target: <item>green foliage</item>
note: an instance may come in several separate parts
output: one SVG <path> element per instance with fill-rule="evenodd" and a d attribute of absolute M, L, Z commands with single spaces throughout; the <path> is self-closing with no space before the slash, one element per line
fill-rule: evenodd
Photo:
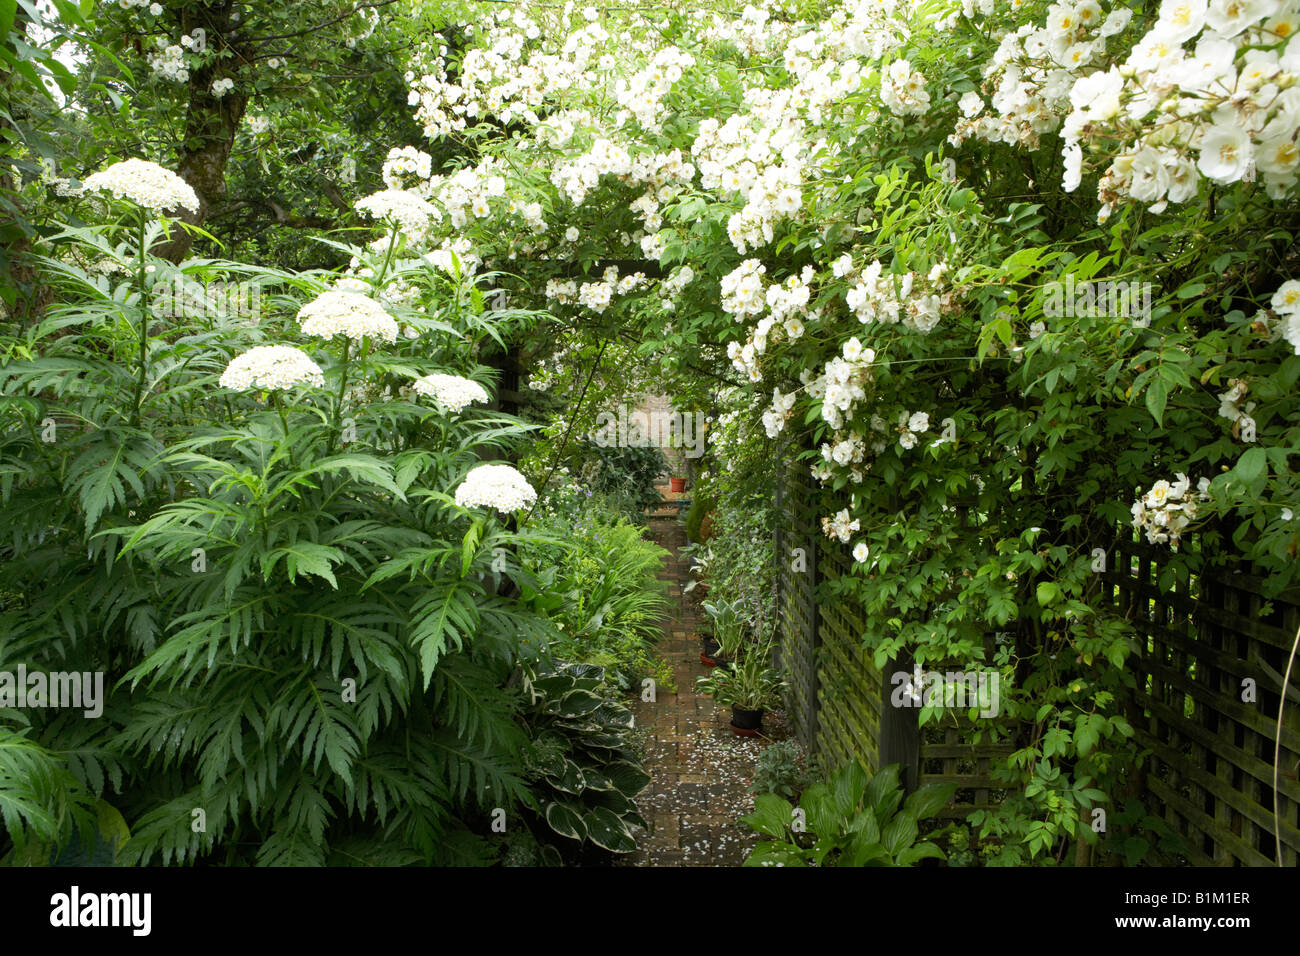
<path fill-rule="evenodd" d="M 808 785 L 808 773 L 802 748 L 794 740 L 782 740 L 771 743 L 760 751 L 749 791 L 755 795 L 772 794 L 792 799 Z"/>
<path fill-rule="evenodd" d="M 801 794 L 798 811 L 784 798 L 773 793 L 757 795 L 754 812 L 741 820 L 767 839 L 757 844 L 746 860 L 745 866 L 910 866 L 925 858 L 945 859 L 945 855 L 938 845 L 920 837 L 918 822 L 934 817 L 951 799 L 956 789 L 952 784 L 926 784 L 904 798 L 897 765 L 888 765 L 871 778 L 855 760 L 834 771 L 826 782 L 812 785 Z"/>
<path fill-rule="evenodd" d="M 653 677 L 659 690 L 670 693 L 677 691 L 671 668 L 654 648 L 662 634 L 661 623 L 668 607 L 664 584 L 658 578 L 667 552 L 644 538 L 643 528 L 603 511 L 601 499 L 590 499 L 596 503 L 572 515 L 557 515 L 536 520 L 548 540 L 524 547 L 520 553 L 521 564 L 529 573 L 523 584 L 523 601 L 552 620 L 560 635 L 551 648 L 559 659 L 602 666 L 610 682 L 622 689 L 640 689 L 642 680 Z"/>
<path fill-rule="evenodd" d="M 668 464 L 661 449 L 656 447 L 618 446 L 603 447 L 593 442 L 581 442 L 571 465 L 593 491 L 619 503 L 622 511 L 630 517 L 639 517 L 644 511 L 660 505 L 663 499 L 656 486 L 668 469 Z"/>
<path fill-rule="evenodd" d="M 747 643 L 727 657 L 731 658 L 728 664 L 715 667 L 707 674 L 696 679 L 696 688 L 698 692 L 712 696 L 719 704 L 730 705 L 743 710 L 763 710 L 779 705 L 785 681 L 771 664 L 772 645 L 770 640 Z"/>
<path fill-rule="evenodd" d="M 685 528 L 688 539 L 692 542 L 700 542 L 701 525 L 708 513 L 717 506 L 710 496 L 698 492 L 694 493 L 690 507 L 687 511 L 685 518 Z"/>
<path fill-rule="evenodd" d="M 619 855 L 636 849 L 632 827 L 649 828 L 637 812 L 634 799 L 650 781 L 634 750 L 631 712 L 606 692 L 603 669 L 591 665 L 564 663 L 537 671 L 526 683 L 531 700 L 524 712 L 531 738 L 524 755 L 528 779 L 534 783 L 540 821 L 550 835 L 539 838 L 570 856 L 584 843 Z"/>
<path fill-rule="evenodd" d="M 116 284 L 89 274 L 67 259 L 45 259 L 59 302 L 35 327 L 4 335 L 0 399 L 0 592 L 17 596 L 0 610 L 0 670 L 104 671 L 108 689 L 100 719 L 54 709 L 0 713 L 0 811 L 14 859 L 32 861 L 32 845 L 95 853 L 106 801 L 123 820 L 116 862 L 289 865 L 487 862 L 492 856 L 484 836 L 490 808 L 536 805 L 521 763 L 530 720 L 512 675 L 559 635 L 548 619 L 505 595 L 525 579 L 518 564 L 495 559 L 530 541 L 492 514 L 459 507 L 451 494 L 471 466 L 521 436 L 519 424 L 497 412 L 469 410 L 454 415 L 400 393 L 411 377 L 448 367 L 475 374 L 473 346 L 491 333 L 464 287 L 404 255 L 352 249 L 370 269 L 375 289 L 398 279 L 424 290 L 416 301 L 387 307 L 417 334 L 389 346 L 306 345 L 325 372 L 325 388 L 301 384 L 289 403 L 219 387 L 227 359 L 255 344 L 297 339 L 291 316 L 328 278 L 192 260 L 179 268 L 148 257 Z M 173 317 L 164 335 L 149 332 L 159 284 L 202 271 L 290 282 L 295 290 L 252 325 L 199 312 Z M 133 262 L 129 235 L 110 228 L 66 230 L 57 246 Z M 145 229 L 146 246 L 162 227 Z"/>

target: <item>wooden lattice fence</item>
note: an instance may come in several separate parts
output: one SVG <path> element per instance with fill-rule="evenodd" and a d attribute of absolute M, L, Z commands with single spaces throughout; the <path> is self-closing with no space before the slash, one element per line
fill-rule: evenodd
<path fill-rule="evenodd" d="M 1166 592 L 1157 587 L 1161 554 L 1144 546 L 1128 542 L 1109 549 L 1104 580 L 1106 595 L 1139 632 L 1140 653 L 1132 662 L 1137 686 L 1130 708 L 1138 742 L 1153 753 L 1144 786 L 1163 810 L 1164 819 L 1187 844 L 1189 861 L 1202 865 L 1268 865 L 1277 863 L 1274 811 L 1274 750 L 1283 675 L 1300 620 L 1300 590 L 1265 599 L 1260 578 L 1244 571 L 1221 571 L 1177 582 Z M 1282 730 L 1277 795 L 1284 865 L 1296 865 L 1300 839 L 1300 701 L 1294 673 Z"/>
<path fill-rule="evenodd" d="M 1258 576 L 1227 571 L 1188 579 L 1163 592 L 1156 584 L 1162 555 L 1132 542 L 1111 547 L 1101 579 L 1104 597 L 1139 630 L 1139 652 L 1130 659 L 1137 686 L 1126 706 L 1139 743 L 1149 754 L 1138 780 L 1146 798 L 1187 845 L 1188 862 L 1201 865 L 1267 865 L 1275 863 L 1273 753 L 1282 678 L 1300 619 L 1300 590 L 1266 600 Z M 932 781 L 958 784 L 957 800 L 943 815 L 960 819 L 975 809 L 996 806 L 1007 795 L 990 776 L 990 764 L 1010 752 L 1015 743 L 966 744 L 963 725 L 916 727 L 917 710 L 889 706 L 891 683 L 862 648 L 867 625 L 860 609 L 847 599 L 817 600 L 848 567 L 846 551 L 819 532 L 824 503 L 803 475 L 791 471 L 777 489 L 779 525 L 776 543 L 780 656 L 789 681 L 787 708 L 800 742 L 829 765 L 857 757 L 871 772 L 888 763 L 901 763 L 909 787 Z M 1282 733 L 1278 794 L 1283 864 L 1296 865 L 1300 838 L 1300 693 L 1294 672 Z M 889 670 L 907 670 L 911 662 L 896 661 Z M 1254 700 L 1242 700 L 1249 687 Z"/>

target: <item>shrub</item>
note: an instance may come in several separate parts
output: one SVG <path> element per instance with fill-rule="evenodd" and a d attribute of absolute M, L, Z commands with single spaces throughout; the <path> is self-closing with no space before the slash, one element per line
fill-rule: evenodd
<path fill-rule="evenodd" d="M 753 794 L 774 794 L 792 799 L 808 784 L 808 772 L 805 765 L 803 750 L 795 740 L 781 740 L 770 744 L 759 753 L 755 771 L 749 790 Z"/>

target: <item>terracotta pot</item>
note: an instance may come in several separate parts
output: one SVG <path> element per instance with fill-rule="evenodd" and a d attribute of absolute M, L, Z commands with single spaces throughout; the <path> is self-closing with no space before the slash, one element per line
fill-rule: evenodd
<path fill-rule="evenodd" d="M 685 488 L 686 480 L 684 477 L 672 477 L 670 480 L 670 490 L 675 493 L 679 493 L 684 492 Z"/>

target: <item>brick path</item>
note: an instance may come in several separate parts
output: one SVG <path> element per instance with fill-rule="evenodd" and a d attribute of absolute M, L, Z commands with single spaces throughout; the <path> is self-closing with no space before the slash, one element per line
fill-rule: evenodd
<path fill-rule="evenodd" d="M 675 516 L 650 518 L 650 536 L 670 553 L 660 578 L 667 580 L 674 605 L 657 648 L 673 668 L 678 694 L 660 693 L 656 702 L 634 701 L 635 726 L 650 733 L 648 768 L 653 780 L 637 799 L 639 810 L 652 827 L 649 835 L 637 831 L 639 850 L 620 859 L 620 865 L 651 866 L 739 866 L 758 837 L 737 820 L 754 808 L 748 789 L 757 755 L 768 740 L 737 737 L 729 728 L 730 710 L 695 692 L 695 678 L 708 672 L 699 659 L 701 646 L 695 632 L 703 614 L 693 593 L 683 594 L 682 587 L 693 578 L 678 550 L 686 544 L 684 529 Z M 788 735 L 780 714 L 767 714 L 763 730 L 775 740 Z"/>

